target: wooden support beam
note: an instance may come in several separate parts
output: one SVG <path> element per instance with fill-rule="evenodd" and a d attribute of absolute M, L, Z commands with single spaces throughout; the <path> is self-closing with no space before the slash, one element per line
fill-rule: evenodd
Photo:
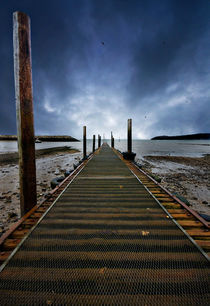
<path fill-rule="evenodd" d="M 86 126 L 83 126 L 83 159 L 86 159 L 87 156 L 86 151 L 87 153 L 86 146 L 87 148 L 86 143 Z"/>
<path fill-rule="evenodd" d="M 114 139 L 112 131 L 111 134 L 111 147 L 114 148 Z"/>
<path fill-rule="evenodd" d="M 100 146 L 100 135 L 98 133 L 98 149 Z"/>
<path fill-rule="evenodd" d="M 21 214 L 22 216 L 30 210 L 37 203 L 36 184 L 35 146 L 34 128 L 33 107 L 32 78 L 31 55 L 30 21 L 30 18 L 25 13 L 15 12 L 13 15 L 13 35 L 14 57 L 14 66 L 15 88 L 16 104 L 17 126 L 19 161 L 20 198 L 20 202 Z"/>
<path fill-rule="evenodd" d="M 128 134 L 127 139 L 128 153 L 131 154 L 132 152 L 132 119 L 128 119 Z"/>
<path fill-rule="evenodd" d="M 95 135 L 93 135 L 93 150 L 92 150 L 94 154 L 95 150 Z"/>

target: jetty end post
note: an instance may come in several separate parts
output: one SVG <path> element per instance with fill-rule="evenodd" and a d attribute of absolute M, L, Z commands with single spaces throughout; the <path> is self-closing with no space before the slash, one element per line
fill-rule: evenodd
<path fill-rule="evenodd" d="M 86 151 L 87 153 L 86 147 L 87 149 L 86 140 L 86 126 L 83 126 L 83 159 L 86 159 L 87 157 Z"/>
<path fill-rule="evenodd" d="M 132 151 L 132 119 L 128 119 L 128 124 L 127 139 L 127 148 L 129 155 Z"/>
<path fill-rule="evenodd" d="M 114 148 L 114 139 L 112 131 L 111 134 L 111 147 Z"/>
<path fill-rule="evenodd" d="M 20 195 L 20 202 L 21 216 L 28 212 L 33 206 L 37 205 L 36 181 L 35 147 L 34 125 L 33 110 L 32 72 L 31 51 L 30 18 L 25 13 L 19 12 L 13 12 L 13 38 L 14 60 L 14 71 L 15 89 L 16 107 L 17 129 L 19 160 L 19 173 Z"/>
<path fill-rule="evenodd" d="M 95 135 L 93 135 L 93 149 L 92 150 L 94 154 L 95 151 Z"/>
<path fill-rule="evenodd" d="M 111 148 L 112 146 L 112 136 L 113 138 L 112 130 L 111 132 Z"/>
<path fill-rule="evenodd" d="M 127 152 L 123 152 L 122 154 L 123 154 L 124 159 L 134 161 L 136 154 L 132 152 L 132 119 L 128 119 L 128 124 L 127 129 L 128 127 L 127 134 Z"/>

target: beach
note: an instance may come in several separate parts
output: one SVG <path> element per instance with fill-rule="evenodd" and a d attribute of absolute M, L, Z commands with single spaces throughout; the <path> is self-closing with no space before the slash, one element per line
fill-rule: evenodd
<path fill-rule="evenodd" d="M 192 157 L 170 156 L 143 156 L 145 157 L 139 161 L 143 164 L 143 169 L 150 174 L 151 173 L 158 176 L 161 180 L 160 184 L 171 192 L 171 193 L 180 195 L 186 199 L 189 203 L 191 208 L 192 208 L 199 213 L 210 215 L 210 155 L 207 155 L 203 157 Z"/>
<path fill-rule="evenodd" d="M 0 190 L 0 236 L 15 222 L 20 218 L 19 191 L 19 169 L 17 157 L 17 152 L 6 154 L 0 154 L 0 179 L 1 183 Z M 59 148 L 44 149 L 36 151 L 36 164 L 37 186 L 37 193 L 38 205 L 51 190 L 50 183 L 52 179 L 58 176 L 64 175 L 65 170 L 69 170 L 73 169 L 73 164 L 76 164 L 82 158 L 82 154 L 79 150 L 67 147 L 57 147 Z"/>

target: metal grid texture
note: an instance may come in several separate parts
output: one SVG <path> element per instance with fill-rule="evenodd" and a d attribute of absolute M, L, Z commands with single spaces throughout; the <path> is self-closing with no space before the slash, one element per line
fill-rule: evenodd
<path fill-rule="evenodd" d="M 0 305 L 152 305 L 209 305 L 209 291 L 208 262 L 205 258 L 178 227 L 171 220 L 125 165 L 108 146 L 104 144 L 99 154 L 94 157 L 71 184 L 40 223 L 22 245 L 0 274 Z"/>

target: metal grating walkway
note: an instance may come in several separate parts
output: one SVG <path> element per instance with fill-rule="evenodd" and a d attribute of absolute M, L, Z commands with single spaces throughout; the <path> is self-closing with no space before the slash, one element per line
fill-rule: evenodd
<path fill-rule="evenodd" d="M 45 217 L 22 245 L 0 275 L 0 305 L 136 305 L 209 305 L 209 293 L 208 262 L 205 258 L 183 233 L 166 214 L 125 165 L 107 145 L 103 145 L 100 153 L 95 156 L 69 186 Z"/>

